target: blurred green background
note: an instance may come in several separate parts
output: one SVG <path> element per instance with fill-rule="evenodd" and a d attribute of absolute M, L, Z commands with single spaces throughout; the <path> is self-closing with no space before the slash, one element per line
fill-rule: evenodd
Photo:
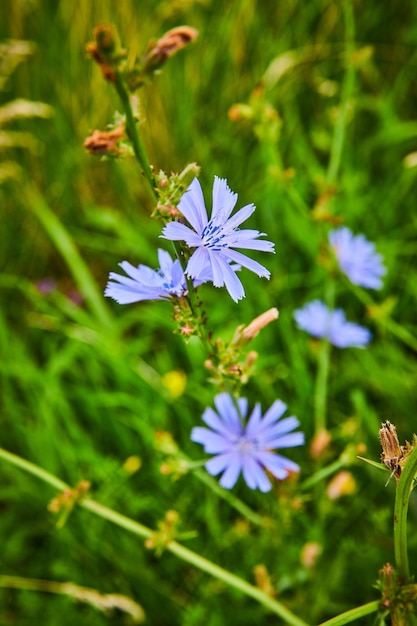
<path fill-rule="evenodd" d="M 51 116 L 0 116 L 0 326 L 1 446 L 39 465 L 73 485 L 89 478 L 96 499 L 154 528 L 169 508 L 181 515 L 181 529 L 198 533 L 185 544 L 248 580 L 254 580 L 253 567 L 265 564 L 280 599 L 311 625 L 378 596 L 372 586 L 382 565 L 393 560 L 392 519 L 394 481 L 385 489 L 386 475 L 358 461 L 349 468 L 354 485 L 353 493 L 330 500 L 327 480 L 302 493 L 296 484 L 278 483 L 270 495 L 254 494 L 241 482 L 234 492 L 260 514 L 274 520 L 274 529 L 260 529 L 249 523 L 191 473 L 175 481 L 159 472 L 163 459 L 154 444 L 155 430 L 168 430 L 188 455 L 201 459 L 201 449 L 189 441 L 189 434 L 216 391 L 207 384 L 199 342 L 185 343 L 173 332 L 170 305 L 159 302 L 122 307 L 102 297 L 108 274 L 123 260 L 155 266 L 161 225 L 149 219 L 154 202 L 134 160 L 103 161 L 87 154 L 82 143 L 93 128 L 105 128 L 120 107 L 115 93 L 84 51 L 96 23 L 113 23 L 130 55 L 142 54 L 148 41 L 180 23 L 199 29 L 197 42 L 171 59 L 160 75 L 139 94 L 143 137 L 153 165 L 170 173 L 195 160 L 203 168 L 200 178 L 208 200 L 214 174 L 225 178 L 239 195 L 239 206 L 252 202 L 258 206 L 249 226 L 266 232 L 278 252 L 261 260 L 272 273 L 269 283 L 242 271 L 247 298 L 235 305 L 225 291 L 206 286 L 201 291 L 214 334 L 228 339 L 236 328 L 272 306 L 280 308 L 280 319 L 257 337 L 258 373 L 244 391 L 252 403 L 259 400 L 265 409 L 278 396 L 301 421 L 308 443 L 313 435 L 313 394 L 317 352 L 306 335 L 294 327 L 293 310 L 322 295 L 327 272 L 318 259 L 330 223 L 316 218 L 320 206 L 375 243 L 388 268 L 383 290 L 370 296 L 390 310 L 400 329 L 417 335 L 416 206 L 417 158 L 417 3 L 353 1 L 355 54 L 348 54 L 343 3 L 324 0 L 301 1 L 209 0 L 134 1 L 3 0 L 0 7 L 0 39 L 31 41 L 32 52 L 12 69 L 17 52 L 1 50 L 1 106 L 20 98 L 51 106 Z M 48 486 L 0 461 L 0 574 L 66 581 L 132 597 L 144 607 L 149 624 L 160 626 L 280 624 L 259 605 L 166 554 L 159 559 L 134 537 L 77 508 L 61 531 L 46 506 L 55 494 Z M 351 319 L 372 328 L 374 338 L 368 349 L 333 352 L 329 392 L 329 426 L 334 440 L 320 461 L 311 460 L 307 446 L 290 454 L 301 466 L 299 483 L 335 460 L 352 442 L 374 461 L 379 459 L 378 429 L 385 418 L 395 423 L 402 441 L 416 431 L 416 350 L 370 316 L 356 293 L 344 285 L 337 298 Z M 106 617 L 87 605 L 53 595 L 0 588 L 0 625 L 129 624 L 129 617 L 119 612 Z M 347 67 L 354 68 L 353 94 L 345 103 L 345 139 L 338 177 L 331 186 L 326 178 Z M 313 565 L 307 563 L 302 551 L 312 541 L 322 552 Z M 235 103 L 250 105 L 250 120 L 232 120 Z M 140 469 L 133 473 L 123 464 L 130 456 L 140 457 Z M 417 556 L 417 534 L 410 532 L 411 564 Z M 417 524 L 417 503 L 411 502 L 410 525 Z"/>

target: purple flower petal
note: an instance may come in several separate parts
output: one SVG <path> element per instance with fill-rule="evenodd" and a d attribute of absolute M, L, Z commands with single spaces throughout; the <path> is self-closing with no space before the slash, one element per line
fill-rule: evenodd
<path fill-rule="evenodd" d="M 105 296 L 113 298 L 120 304 L 124 304 L 147 300 L 158 300 L 169 299 L 173 297 L 181 297 L 187 294 L 186 279 L 179 260 L 173 260 L 167 251 L 159 249 L 158 254 L 160 268 L 156 270 L 144 265 L 135 267 L 125 260 L 119 266 L 124 270 L 127 276 L 111 272 L 109 276 L 109 281 L 104 292 Z M 194 278 L 194 286 L 198 286 L 207 280 L 211 280 L 211 275 L 206 272 L 204 278 L 201 273 Z"/>
<path fill-rule="evenodd" d="M 367 240 L 363 235 L 354 236 L 352 232 L 346 227 L 342 227 L 329 233 L 329 241 L 330 245 L 333 250 L 342 271 L 349 279 L 352 283 L 366 288 L 379 289 L 382 287 L 382 276 L 386 273 L 386 269 L 383 264 L 383 257 L 375 251 L 375 245 Z"/>
<path fill-rule="evenodd" d="M 292 471 L 298 471 L 298 465 L 271 450 L 275 449 L 298 446 L 304 443 L 304 435 L 300 432 L 290 432 L 300 425 L 293 415 L 279 422 L 287 406 L 282 401 L 276 401 L 262 418 L 260 403 L 255 406 L 248 420 L 246 417 L 248 412 L 248 401 L 244 398 L 238 398 L 239 414 L 231 396 L 227 392 L 215 396 L 215 404 L 217 412 L 210 408 L 206 409 L 203 415 L 203 420 L 210 428 L 196 427 L 192 430 L 191 439 L 203 445 L 205 452 L 215 455 L 206 464 L 207 471 L 214 476 L 222 473 L 220 484 L 226 488 L 232 488 L 241 473 L 248 487 L 266 492 L 271 489 L 271 484 L 265 473 L 265 468 L 279 479 L 283 479 Z"/>
<path fill-rule="evenodd" d="M 171 222 L 164 227 L 161 237 L 168 239 L 184 241 L 187 246 L 195 249 L 189 260 L 186 270 L 188 276 L 195 278 L 209 266 L 214 286 L 219 287 L 225 286 L 234 301 L 240 300 L 245 294 L 242 284 L 235 274 L 236 268 L 229 263 L 234 262 L 260 276 L 269 278 L 270 274 L 261 264 L 236 251 L 235 248 L 268 252 L 274 252 L 274 243 L 257 239 L 265 234 L 252 229 L 239 230 L 238 226 L 250 216 L 255 209 L 253 204 L 246 205 L 231 217 L 230 216 L 236 204 L 237 196 L 228 186 L 226 180 L 214 177 L 212 215 L 209 220 L 200 184 L 196 178 L 183 195 L 178 206 L 179 210 L 187 221 L 189 226 L 176 222 Z"/>
<path fill-rule="evenodd" d="M 367 329 L 355 323 L 346 321 L 345 312 L 341 309 L 337 309 L 331 312 L 322 301 L 316 300 L 307 304 L 301 309 L 294 311 L 294 317 L 299 328 L 309 332 L 312 336 L 320 338 L 326 337 L 330 342 L 337 347 L 342 348 L 352 347 L 363 348 L 368 344 L 372 336 L 371 332 Z"/>

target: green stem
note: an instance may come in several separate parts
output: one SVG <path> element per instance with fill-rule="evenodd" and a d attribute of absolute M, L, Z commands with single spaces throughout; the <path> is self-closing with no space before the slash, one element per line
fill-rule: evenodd
<path fill-rule="evenodd" d="M 341 459 L 337 459 L 337 460 L 325 467 L 321 469 L 315 473 L 303 482 L 301 483 L 300 488 L 301 491 L 306 491 L 318 483 L 324 480 L 346 466 L 345 460 Z"/>
<path fill-rule="evenodd" d="M 352 0 L 344 0 L 344 5 L 346 37 L 346 71 L 342 89 L 340 109 L 332 142 L 329 164 L 326 178 L 328 185 L 334 184 L 336 182 L 341 162 L 345 134 L 350 101 L 353 93 L 355 74 L 355 69 L 352 57 L 354 50 L 354 40 L 355 34 L 353 10 L 353 4 Z"/>
<path fill-rule="evenodd" d="M 138 129 L 137 122 L 134 117 L 128 90 L 121 74 L 117 71 L 115 75 L 115 79 L 114 84 L 126 116 L 126 127 L 127 133 L 131 141 L 136 158 L 142 168 L 147 181 L 155 197 L 157 197 L 152 172 Z"/>
<path fill-rule="evenodd" d="M 191 565 L 249 596 L 280 617 L 290 626 L 309 626 L 303 620 L 295 615 L 282 604 L 268 595 L 258 588 L 196 553 L 183 546 L 175 541 L 171 541 L 166 545 L 165 549 Z M 79 506 L 104 519 L 140 537 L 147 539 L 154 535 L 153 530 L 89 498 L 84 498 L 79 502 Z M 70 486 L 51 474 L 28 461 L 1 448 L 0 449 L 0 458 L 39 478 L 60 491 L 69 490 Z"/>
<path fill-rule="evenodd" d="M 331 345 L 328 338 L 324 337 L 321 341 L 318 362 L 318 370 L 316 380 L 314 399 L 314 408 L 315 430 L 316 435 L 322 430 L 326 429 L 327 417 L 327 403 L 328 383 L 330 360 L 330 353 Z M 325 295 L 325 304 L 331 312 L 334 308 L 335 296 L 335 282 L 330 278 Z"/>
<path fill-rule="evenodd" d="M 410 496 L 413 485 L 413 482 L 417 472 L 417 447 L 416 445 L 408 457 L 404 466 L 397 486 L 394 510 L 394 545 L 396 569 L 399 576 L 403 582 L 407 582 L 410 577 L 407 548 L 407 516 Z"/>
<path fill-rule="evenodd" d="M 114 84 L 117 92 L 121 101 L 126 118 L 126 127 L 127 133 L 132 143 L 135 156 L 145 175 L 153 194 L 156 199 L 158 198 L 149 161 L 138 130 L 138 125 L 133 113 L 128 89 L 120 72 L 116 72 Z M 186 276 L 188 295 L 187 299 L 191 310 L 195 319 L 198 319 L 196 299 L 196 293 L 192 279 Z M 199 335 L 208 356 L 211 352 L 211 348 L 207 336 L 204 325 L 200 323 L 199 330 Z M 183 270 L 185 271 L 185 265 L 184 258 L 181 252 L 179 243 L 174 241 L 173 244 L 177 258 L 180 262 Z"/>
<path fill-rule="evenodd" d="M 358 607 L 357 607 L 337 616 L 326 621 L 321 623 L 319 626 L 343 626 L 356 620 L 367 615 L 378 612 L 380 608 L 380 601 L 374 601 Z"/>

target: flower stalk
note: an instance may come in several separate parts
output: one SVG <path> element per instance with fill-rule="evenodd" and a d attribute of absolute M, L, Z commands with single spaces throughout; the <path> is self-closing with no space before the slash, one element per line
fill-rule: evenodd
<path fill-rule="evenodd" d="M 417 473 L 417 445 L 415 445 L 407 458 L 406 462 L 403 466 L 401 474 L 397 484 L 394 511 L 394 546 L 396 569 L 399 576 L 404 583 L 408 582 L 410 578 L 409 564 L 407 546 L 407 518 L 409 503 L 411 492 L 414 486 L 415 477 Z"/>
<path fill-rule="evenodd" d="M 172 553 L 182 560 L 234 588 L 257 601 L 267 609 L 280 617 L 290 626 L 309 626 L 306 622 L 294 614 L 281 603 L 272 598 L 260 589 L 214 563 L 183 546 L 175 541 L 171 541 L 166 546 L 165 550 Z M 144 539 L 151 539 L 155 536 L 153 530 L 89 498 L 84 498 L 77 504 L 82 508 Z M 70 489 L 69 485 L 40 467 L 0 447 L 0 458 L 9 463 L 33 475 L 61 491 Z"/>
<path fill-rule="evenodd" d="M 151 168 L 138 129 L 137 121 L 135 119 L 131 105 L 130 96 L 123 77 L 120 71 L 116 69 L 115 76 L 114 85 L 122 105 L 126 118 L 126 131 L 128 136 L 131 141 L 135 156 L 143 171 L 145 177 L 152 191 L 153 195 L 157 198 L 157 194 L 155 188 L 155 184 Z"/>
<path fill-rule="evenodd" d="M 343 626 L 347 624 L 351 623 L 367 615 L 378 612 L 380 608 L 380 601 L 373 601 L 366 604 L 347 611 L 337 616 L 319 624 L 319 626 Z"/>

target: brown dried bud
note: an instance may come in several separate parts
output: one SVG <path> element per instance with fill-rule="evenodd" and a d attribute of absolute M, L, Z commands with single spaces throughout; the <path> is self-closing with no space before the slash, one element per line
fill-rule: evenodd
<path fill-rule="evenodd" d="M 143 59 L 145 71 L 158 69 L 170 57 L 178 51 L 196 39 L 198 31 L 190 26 L 179 26 L 170 30 L 154 43 L 150 43 L 148 51 Z"/>
<path fill-rule="evenodd" d="M 114 29 L 111 25 L 105 24 L 99 24 L 94 28 L 93 35 L 99 51 L 105 55 L 113 53 L 115 49 L 116 45 L 116 37 Z"/>
<path fill-rule="evenodd" d="M 115 53 L 118 47 L 119 47 L 116 33 L 112 26 L 106 24 L 102 24 L 95 27 L 93 34 L 95 42 L 91 42 L 86 45 L 86 52 L 92 57 L 95 62 L 99 64 L 104 77 L 110 82 L 114 82 L 115 78 L 115 73 L 113 68 Z"/>
<path fill-rule="evenodd" d="M 404 450 L 400 446 L 395 426 L 388 421 L 382 423 L 381 428 L 379 432 L 382 448 L 381 460 L 389 470 L 391 470 L 397 481 L 399 480 L 401 473 L 400 461 L 404 458 Z"/>
<path fill-rule="evenodd" d="M 119 155 L 122 151 L 117 146 L 118 142 L 125 137 L 125 133 L 124 124 L 120 124 L 118 127 L 110 131 L 106 131 L 94 130 L 89 137 L 87 137 L 83 145 L 91 155 L 100 155 L 109 154 L 115 156 Z"/>

